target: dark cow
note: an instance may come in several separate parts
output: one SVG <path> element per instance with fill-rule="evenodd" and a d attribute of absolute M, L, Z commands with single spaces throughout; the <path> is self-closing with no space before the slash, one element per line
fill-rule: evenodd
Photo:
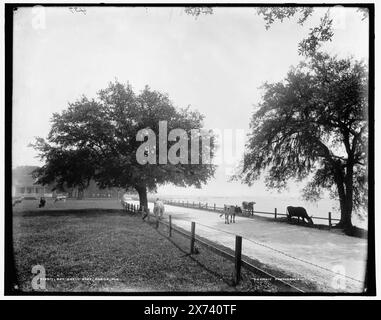
<path fill-rule="evenodd" d="M 303 222 L 307 222 L 304 220 L 306 219 L 309 224 L 313 224 L 312 218 L 308 216 L 306 209 L 302 207 L 299 207 L 287 206 L 287 217 L 290 222 L 293 215 L 294 217 L 298 217 L 298 222 L 300 217 L 301 219 L 302 217 Z"/>
<path fill-rule="evenodd" d="M 253 202 L 248 202 L 244 201 L 243 203 L 242 201 L 242 206 L 243 210 L 247 212 L 252 215 L 254 215 L 254 205 L 257 203 Z"/>
<path fill-rule="evenodd" d="M 37 207 L 41 208 L 45 207 L 46 201 L 47 200 L 43 197 L 41 197 L 40 200 L 39 206 Z"/>
<path fill-rule="evenodd" d="M 242 211 L 241 207 L 240 207 L 236 205 L 235 208 L 235 213 L 237 214 L 241 213 L 242 215 Z"/>

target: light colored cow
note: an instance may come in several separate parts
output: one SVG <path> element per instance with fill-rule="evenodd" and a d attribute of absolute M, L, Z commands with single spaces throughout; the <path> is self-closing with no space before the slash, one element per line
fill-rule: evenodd
<path fill-rule="evenodd" d="M 225 224 L 229 224 L 229 216 L 230 218 L 230 223 L 235 223 L 235 219 L 236 211 L 237 213 L 239 207 L 231 205 L 224 205 L 224 211 L 220 216 L 221 218 L 224 214 L 225 218 Z"/>
<path fill-rule="evenodd" d="M 66 195 L 61 194 L 57 194 L 57 196 L 55 198 L 54 203 L 58 201 L 61 201 L 66 202 L 67 197 L 66 196 Z"/>
<path fill-rule="evenodd" d="M 154 207 L 153 211 L 156 218 L 157 219 L 161 219 L 163 216 L 165 210 L 164 205 L 164 204 L 161 200 L 157 199 L 154 204 Z"/>
<path fill-rule="evenodd" d="M 19 198 L 14 199 L 12 204 L 13 208 L 16 204 L 21 203 L 22 203 L 23 199 L 23 197 L 19 197 Z"/>

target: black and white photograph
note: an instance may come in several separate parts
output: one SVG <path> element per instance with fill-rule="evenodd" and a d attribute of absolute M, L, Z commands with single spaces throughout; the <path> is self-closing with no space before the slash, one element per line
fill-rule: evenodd
<path fill-rule="evenodd" d="M 12 296 L 45 295 L 200 296 L 302 296 L 331 295 L 372 296 L 376 294 L 374 174 L 374 40 L 375 3 L 206 3 L 137 3 L 99 4 L 95 3 L 5 4 L 5 226 L 5 258 L 4 293 Z M 234 314 L 235 306 L 231 306 L 213 310 L 216 314 Z M 152 305 L 143 312 L 147 315 L 161 314 L 161 309 Z"/>

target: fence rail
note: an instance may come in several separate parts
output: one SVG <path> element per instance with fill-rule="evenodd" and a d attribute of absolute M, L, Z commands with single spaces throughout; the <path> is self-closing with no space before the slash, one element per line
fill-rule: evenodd
<path fill-rule="evenodd" d="M 189 254 L 195 254 L 195 242 L 224 258 L 234 263 L 234 278 L 233 280 L 234 284 L 239 284 L 241 277 L 241 269 L 242 267 L 262 277 L 267 277 L 270 281 L 279 283 L 299 293 L 304 293 L 304 291 L 264 270 L 255 266 L 251 263 L 242 258 L 242 237 L 235 234 L 235 247 L 234 254 L 230 253 L 225 250 L 219 248 L 211 242 L 203 240 L 196 235 L 196 223 L 191 221 L 191 228 L 189 232 L 173 226 L 172 221 L 172 217 L 170 214 L 169 217 L 168 222 L 163 220 L 158 219 L 149 212 L 149 209 L 144 211 L 144 207 L 137 206 L 129 203 L 124 203 L 123 208 L 126 212 L 134 214 L 139 213 L 144 214 L 148 221 L 152 218 L 154 218 L 155 224 L 155 228 L 159 228 L 160 223 L 168 228 L 168 237 L 172 237 L 173 232 L 175 232 L 190 240 L 190 245 Z"/>
<path fill-rule="evenodd" d="M 187 208 L 191 208 L 201 210 L 211 211 L 218 212 L 223 212 L 225 206 L 223 207 L 216 206 L 215 203 L 211 205 L 207 203 L 195 202 L 184 201 L 174 200 L 165 200 L 164 202 L 169 205 L 182 207 Z M 268 215 L 272 215 L 276 220 L 280 216 L 287 216 L 287 214 L 278 212 L 276 207 L 273 212 L 250 210 L 243 210 L 243 214 L 245 214 L 248 216 L 258 214 Z M 332 228 L 332 223 L 336 221 L 340 221 L 340 219 L 332 218 L 331 212 L 328 212 L 327 217 L 313 216 L 311 217 L 316 220 L 321 220 L 328 221 L 329 228 Z"/>

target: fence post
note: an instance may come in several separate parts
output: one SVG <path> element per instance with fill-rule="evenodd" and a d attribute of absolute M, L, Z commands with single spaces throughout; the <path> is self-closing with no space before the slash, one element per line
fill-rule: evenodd
<path fill-rule="evenodd" d="M 199 208 L 201 208 L 201 202 L 199 202 Z"/>
<path fill-rule="evenodd" d="M 190 254 L 193 254 L 194 252 L 195 235 L 195 222 L 192 222 L 191 225 L 191 235 L 190 250 Z"/>
<path fill-rule="evenodd" d="M 242 237 L 240 236 L 236 236 L 235 247 L 235 263 L 234 282 L 236 286 L 240 281 L 241 277 L 241 268 L 242 260 L 241 262 L 242 250 Z"/>
<path fill-rule="evenodd" d="M 169 237 L 173 236 L 172 235 L 172 218 L 170 214 L 169 216 Z"/>
<path fill-rule="evenodd" d="M 329 227 L 330 230 L 332 226 L 331 213 L 331 212 L 328 212 Z"/>
<path fill-rule="evenodd" d="M 275 208 L 274 213 L 274 218 L 277 219 L 277 208 Z"/>
<path fill-rule="evenodd" d="M 214 211 L 216 211 L 216 204 L 214 202 Z"/>

